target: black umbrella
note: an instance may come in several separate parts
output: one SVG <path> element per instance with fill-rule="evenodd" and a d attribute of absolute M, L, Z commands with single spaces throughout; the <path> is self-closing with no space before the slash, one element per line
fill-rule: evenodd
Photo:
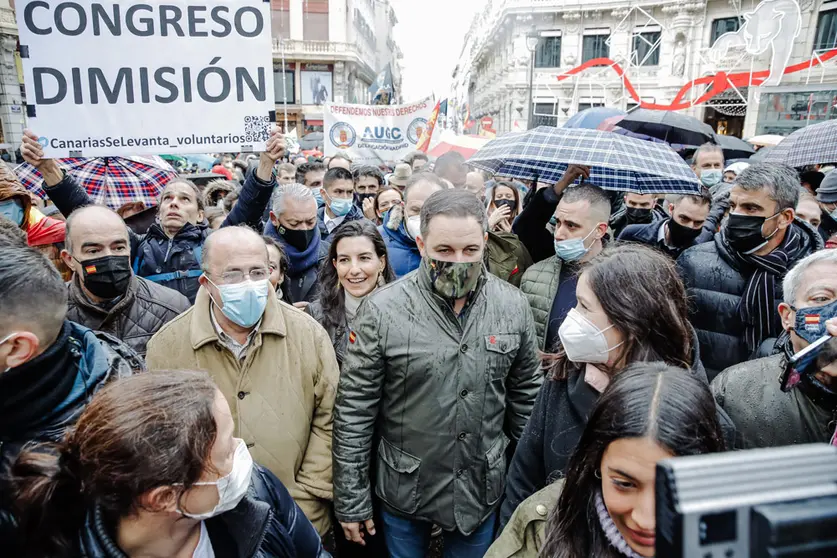
<path fill-rule="evenodd" d="M 716 135 L 716 142 L 722 149 L 726 160 L 737 159 L 746 159 L 755 154 L 756 152 L 753 146 L 739 138 L 734 136 L 722 135 Z"/>
<path fill-rule="evenodd" d="M 636 133 L 643 134 L 663 140 L 670 144 L 699 145 L 706 143 L 715 143 L 715 133 L 712 127 L 692 117 L 668 111 L 662 111 L 646 109 L 637 109 L 615 124 L 620 127 Z"/>

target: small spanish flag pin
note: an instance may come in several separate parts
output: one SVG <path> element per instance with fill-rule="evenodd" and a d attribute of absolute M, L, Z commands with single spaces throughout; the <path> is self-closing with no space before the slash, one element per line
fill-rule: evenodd
<path fill-rule="evenodd" d="M 88 274 L 95 274 L 97 271 L 97 269 L 95 265 L 85 266 L 85 272 Z"/>
<path fill-rule="evenodd" d="M 349 338 L 348 339 L 350 343 L 355 344 L 356 340 L 356 336 L 355 332 L 351 331 L 349 334 Z"/>

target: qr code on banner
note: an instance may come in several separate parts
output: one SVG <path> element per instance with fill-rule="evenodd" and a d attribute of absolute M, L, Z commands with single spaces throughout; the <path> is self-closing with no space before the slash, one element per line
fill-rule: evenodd
<path fill-rule="evenodd" d="M 270 130 L 271 124 L 268 116 L 244 116 L 244 130 L 246 142 L 250 143 L 267 141 L 270 136 Z"/>

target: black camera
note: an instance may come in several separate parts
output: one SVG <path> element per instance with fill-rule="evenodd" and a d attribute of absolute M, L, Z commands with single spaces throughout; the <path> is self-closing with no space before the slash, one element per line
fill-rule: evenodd
<path fill-rule="evenodd" d="M 661 558 L 837 558 L 837 448 L 823 443 L 675 458 L 659 462 L 656 471 L 656 557 Z"/>

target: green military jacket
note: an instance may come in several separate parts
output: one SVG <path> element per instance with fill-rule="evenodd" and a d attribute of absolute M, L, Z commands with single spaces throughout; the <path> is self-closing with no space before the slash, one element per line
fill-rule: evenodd
<path fill-rule="evenodd" d="M 539 554 L 545 543 L 547 519 L 556 505 L 565 481 L 561 480 L 548 485 L 522 502 L 515 511 L 500 535 L 486 553 L 485 558 L 538 558 Z"/>

